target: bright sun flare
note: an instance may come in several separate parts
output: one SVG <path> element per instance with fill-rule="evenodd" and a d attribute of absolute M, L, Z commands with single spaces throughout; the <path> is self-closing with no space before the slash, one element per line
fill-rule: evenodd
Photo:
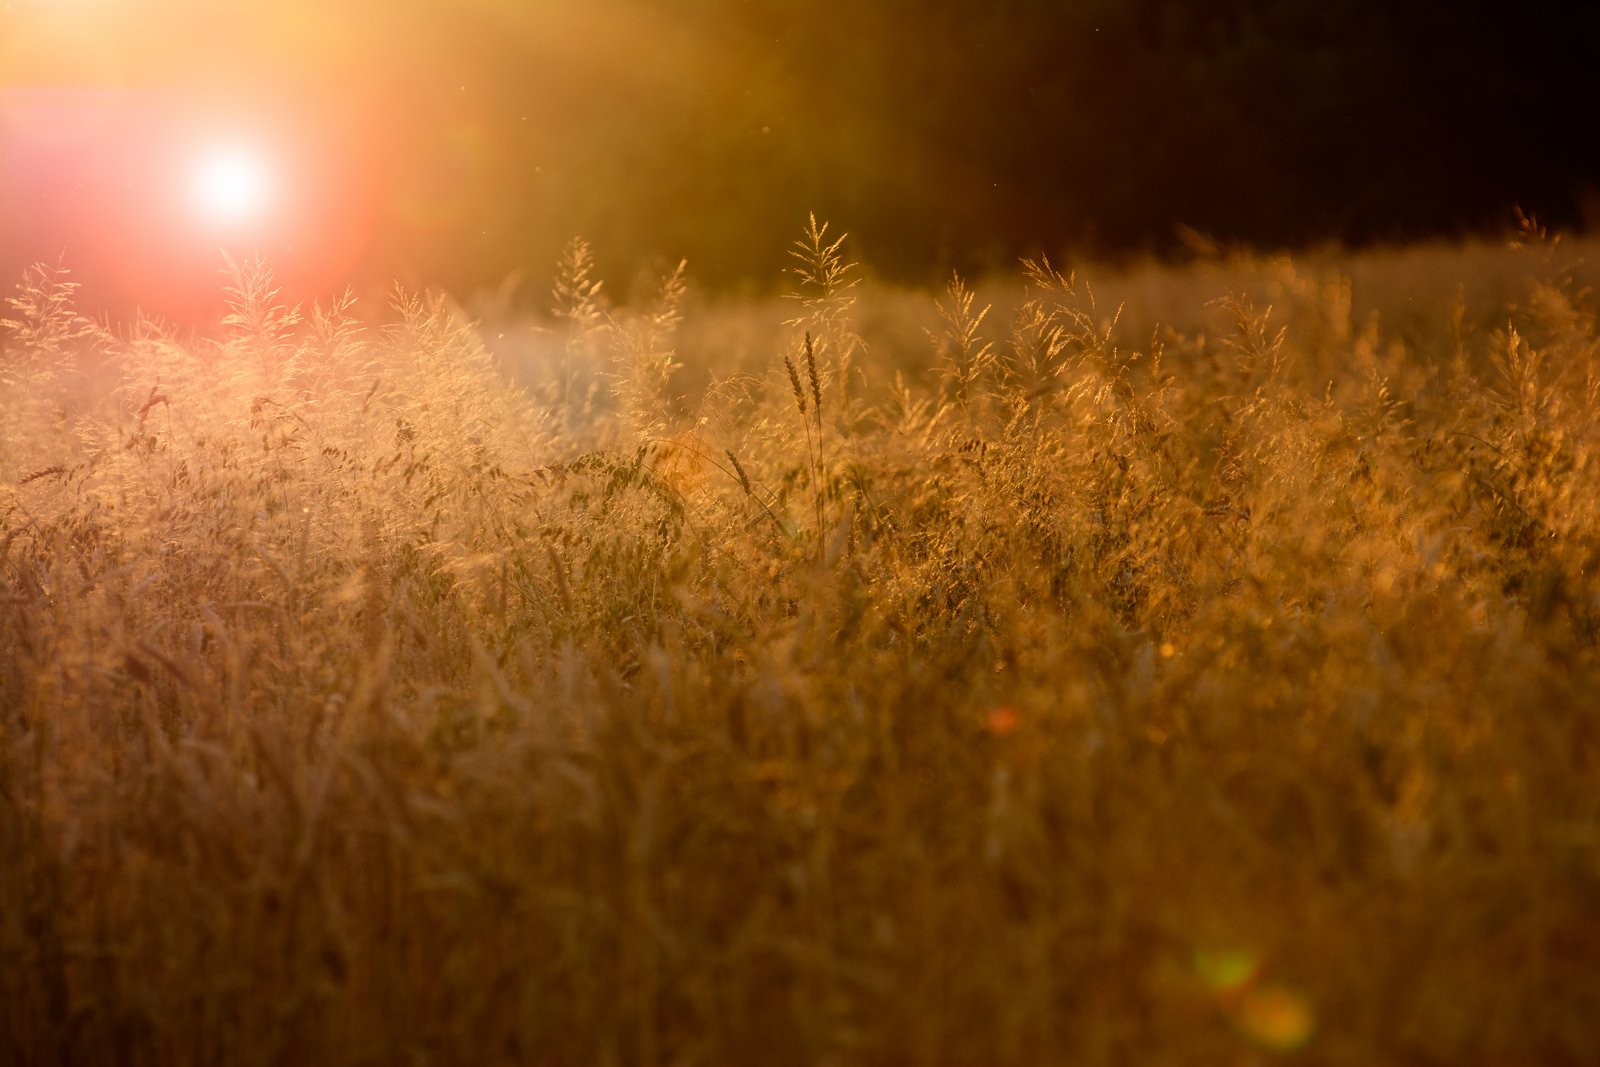
<path fill-rule="evenodd" d="M 271 180 L 269 170 L 258 156 L 245 149 L 227 148 L 213 151 L 197 159 L 193 174 L 193 190 L 199 210 L 211 221 L 226 224 L 238 224 L 255 220 L 264 212 L 271 198 Z"/>

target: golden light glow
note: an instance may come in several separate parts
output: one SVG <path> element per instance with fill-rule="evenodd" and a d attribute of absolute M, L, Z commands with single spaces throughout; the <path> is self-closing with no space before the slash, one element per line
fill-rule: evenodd
<path fill-rule="evenodd" d="M 193 190 L 196 207 L 207 220 L 227 227 L 258 221 L 270 206 L 273 190 L 270 170 L 260 156 L 246 148 L 230 146 L 211 150 L 197 160 L 192 174 Z"/>

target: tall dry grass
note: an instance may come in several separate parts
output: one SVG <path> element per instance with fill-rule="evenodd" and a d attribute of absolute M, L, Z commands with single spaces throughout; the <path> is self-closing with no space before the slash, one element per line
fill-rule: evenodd
<path fill-rule="evenodd" d="M 398 291 L 381 326 L 343 299 L 312 309 L 284 307 L 259 264 L 235 265 L 224 334 L 188 340 L 147 321 L 111 332 L 81 318 L 60 270 L 30 273 L 5 315 L 0 422 L 0 1057 L 7 1063 L 1080 1064 L 1231 1062 L 1581 1064 L 1600 1059 L 1600 666 L 1600 339 L 1596 301 L 1561 243 L 1530 230 L 1520 251 L 1439 256 L 1423 275 L 1380 255 L 1317 264 L 1217 258 L 1149 292 L 1208 296 L 1168 318 L 1105 285 L 1039 261 L 1013 282 L 954 283 L 915 314 L 856 277 L 840 238 L 813 220 L 796 248 L 795 297 L 765 323 L 697 303 L 680 269 L 637 307 L 612 306 L 581 243 L 563 258 L 550 317 L 478 328 L 444 298 Z M 1375 276 L 1392 311 L 1372 312 L 1362 287 Z"/>

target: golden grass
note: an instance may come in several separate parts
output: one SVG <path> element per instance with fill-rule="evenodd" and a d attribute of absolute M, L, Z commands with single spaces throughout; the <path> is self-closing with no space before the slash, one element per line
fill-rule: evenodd
<path fill-rule="evenodd" d="M 793 1064 L 1590 1063 L 1600 1060 L 1600 577 L 1600 346 L 1596 302 L 1564 246 L 1531 233 L 1524 249 L 1206 262 L 1182 272 L 1110 271 L 1103 286 L 1033 263 L 1023 277 L 917 298 L 852 284 L 842 245 L 813 222 L 799 246 L 798 300 L 757 328 L 753 312 L 688 306 L 681 272 L 639 309 L 610 308 L 581 244 L 568 251 L 551 320 L 475 327 L 443 299 L 398 293 L 385 324 L 358 323 L 347 300 L 304 313 L 278 306 L 267 273 L 237 266 L 224 338 L 186 341 L 147 323 L 112 334 L 77 317 L 64 276 L 30 274 L 6 318 L 0 448 L 0 1062 L 24 1064 Z"/>

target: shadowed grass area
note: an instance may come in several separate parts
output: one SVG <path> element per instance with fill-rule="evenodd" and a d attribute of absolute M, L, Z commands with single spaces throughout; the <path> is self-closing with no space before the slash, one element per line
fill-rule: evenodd
<path fill-rule="evenodd" d="M 354 318 L 350 304 L 284 309 L 258 265 L 235 267 L 224 338 L 183 341 L 147 323 L 114 333 L 77 317 L 65 275 L 33 272 L 6 313 L 0 443 L 0 1055 L 7 1063 L 1078 1064 L 1286 1061 L 1329 1064 L 1590 1063 L 1600 1056 L 1600 665 L 1600 344 L 1595 301 L 1564 246 L 1532 230 L 1517 256 L 1462 251 L 1416 276 L 1377 256 L 1300 272 L 1288 261 L 1202 264 L 1171 284 L 1215 289 L 1175 325 L 1143 325 L 1159 308 L 1116 308 L 1079 278 L 1031 263 L 996 311 L 960 283 L 910 315 L 901 296 L 856 286 L 843 244 L 814 222 L 796 248 L 795 300 L 769 317 L 688 307 L 681 270 L 635 308 L 609 308 L 583 245 L 568 250 L 547 319 L 477 328 L 444 299 L 398 293 L 382 324 Z M 1361 310 L 1351 278 L 1419 286 L 1401 327 Z"/>

